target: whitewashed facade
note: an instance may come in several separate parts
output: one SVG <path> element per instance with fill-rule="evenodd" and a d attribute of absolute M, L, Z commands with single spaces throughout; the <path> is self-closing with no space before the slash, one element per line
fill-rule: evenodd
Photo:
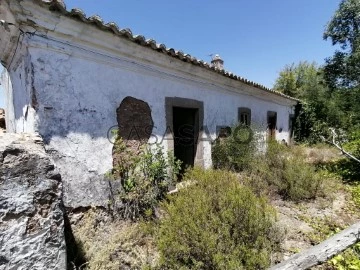
<path fill-rule="evenodd" d="M 196 163 L 205 167 L 211 167 L 211 142 L 206 138 L 216 139 L 217 126 L 231 126 L 237 122 L 239 108 L 247 108 L 251 110 L 251 122 L 262 128 L 262 132 L 266 134 L 269 111 L 276 112 L 276 139 L 289 141 L 290 137 L 289 117 L 294 114 L 296 100 L 221 70 L 216 70 L 205 63 L 176 51 L 132 35 L 125 30 L 118 29 L 114 24 L 104 25 L 98 17 L 87 18 L 78 10 L 66 11 L 60 1 L 50 1 L 32 0 L 20 1 L 0 0 L 0 19 L 13 24 L 0 26 L 0 52 L 1 60 L 7 71 L 2 77 L 2 84 L 6 90 L 7 100 L 6 116 L 8 132 L 37 132 L 44 138 L 47 150 L 52 156 L 62 175 L 64 186 L 64 202 L 66 206 L 75 207 L 106 204 L 108 200 L 108 184 L 103 175 L 112 168 L 112 144 L 108 139 L 108 129 L 117 125 L 116 110 L 123 99 L 128 96 L 145 101 L 150 107 L 154 124 L 151 141 L 157 139 L 167 150 L 171 142 L 162 139 L 167 130 L 166 98 L 190 99 L 203 104 L 203 120 L 200 126 L 206 126 L 200 133 L 200 139 L 197 146 Z"/>

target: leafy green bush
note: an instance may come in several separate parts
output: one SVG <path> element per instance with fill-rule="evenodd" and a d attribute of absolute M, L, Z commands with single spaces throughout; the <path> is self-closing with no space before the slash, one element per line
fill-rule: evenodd
<path fill-rule="evenodd" d="M 334 162 L 328 166 L 328 170 L 337 174 L 342 177 L 346 181 L 355 182 L 360 181 L 360 163 L 359 163 L 352 159 L 344 157 L 344 158 L 338 160 Z M 356 158 L 360 159 L 360 128 L 356 128 L 350 135 L 347 141 L 343 146 L 345 150 L 355 156 Z"/>
<path fill-rule="evenodd" d="M 257 197 L 249 188 L 242 185 L 234 174 L 225 171 L 203 170 L 196 168 L 187 172 L 184 177 L 184 181 L 190 181 L 194 183 L 170 198 L 169 202 L 163 203 L 164 217 L 160 222 L 160 227 L 158 233 L 158 248 L 160 252 L 161 269 L 264 269 L 269 266 L 271 253 L 278 249 L 280 240 L 279 233 L 274 224 L 276 212 L 267 203 L 265 199 Z"/>
<path fill-rule="evenodd" d="M 356 243 L 353 247 L 347 249 L 343 252 L 332 258 L 328 264 L 332 265 L 337 270 L 342 270 L 351 269 L 356 270 L 360 269 L 360 243 Z"/>
<path fill-rule="evenodd" d="M 166 157 L 162 148 L 158 145 L 151 148 L 145 145 L 136 153 L 125 145 L 121 138 L 118 138 L 115 143 L 114 151 L 116 152 L 118 157 L 114 166 L 111 176 L 115 182 L 121 183 L 117 191 L 118 195 L 114 200 L 120 199 L 120 203 L 115 204 L 118 212 L 120 216 L 126 219 L 135 219 L 141 216 L 150 216 L 154 214 L 154 209 L 160 200 L 164 199 L 168 191 L 169 187 L 175 183 L 180 169 L 180 161 L 176 161 L 173 155 L 169 154 Z"/>
<path fill-rule="evenodd" d="M 254 158 L 256 151 L 256 138 L 255 134 L 250 127 L 240 124 L 231 128 L 231 133 L 228 137 L 224 138 L 218 138 L 214 143 L 212 149 L 212 155 L 213 165 L 215 169 L 221 169 L 235 171 L 241 171 L 249 167 L 250 164 Z"/>

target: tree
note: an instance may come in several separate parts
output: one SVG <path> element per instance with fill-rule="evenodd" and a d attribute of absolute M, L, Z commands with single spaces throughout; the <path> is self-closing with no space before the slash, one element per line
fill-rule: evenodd
<path fill-rule="evenodd" d="M 326 130 L 330 127 L 339 127 L 344 126 L 344 122 L 346 118 L 342 110 L 338 109 L 338 99 L 332 98 L 332 94 L 324 82 L 324 76 L 322 68 L 315 63 L 310 63 L 305 61 L 297 64 L 287 65 L 279 74 L 274 87 L 277 90 L 294 97 L 299 98 L 302 102 L 302 107 L 294 127 L 295 135 L 295 139 L 298 141 L 306 141 L 316 143 L 314 142 L 320 141 L 320 135 L 324 135 L 322 131 Z"/>
<path fill-rule="evenodd" d="M 317 65 L 316 63 L 310 63 L 305 61 L 297 64 L 286 65 L 282 71 L 280 71 L 279 76 L 274 85 L 274 89 L 288 95 L 304 100 L 310 100 L 324 95 L 326 89 L 323 83 L 322 71 Z"/>
<path fill-rule="evenodd" d="M 330 88 L 334 89 L 339 88 L 355 88 L 360 87 L 360 0 L 342 0 L 338 9 L 328 24 L 323 36 L 325 40 L 331 39 L 333 45 L 340 45 L 341 50 L 336 51 L 333 57 L 327 58 L 325 66 L 324 65 L 325 78 Z"/>

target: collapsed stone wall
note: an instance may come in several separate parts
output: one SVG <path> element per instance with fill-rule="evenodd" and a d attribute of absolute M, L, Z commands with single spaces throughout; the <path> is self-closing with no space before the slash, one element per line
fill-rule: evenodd
<path fill-rule="evenodd" d="M 61 198 L 62 193 L 61 178 L 55 169 L 53 164 L 45 152 L 44 146 L 41 137 L 35 135 L 15 134 L 0 134 L 0 270 L 15 269 L 19 270 L 66 269 L 66 247 L 64 233 L 64 215 Z"/>

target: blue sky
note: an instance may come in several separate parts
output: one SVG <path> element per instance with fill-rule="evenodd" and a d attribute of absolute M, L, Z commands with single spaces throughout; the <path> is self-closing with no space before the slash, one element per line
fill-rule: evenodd
<path fill-rule="evenodd" d="M 144 0 L 123 1 L 119 0 L 92 1 L 88 0 L 65 0 L 68 9 L 76 7 L 81 8 L 88 16 L 96 14 L 101 16 L 105 22 L 115 21 L 121 28 L 130 28 L 134 34 L 140 34 L 164 44 L 168 47 L 172 47 L 206 61 L 210 61 L 210 54 L 219 54 L 225 62 L 225 69 L 244 77 L 262 84 L 268 87 L 272 87 L 280 71 L 285 65 L 305 60 L 322 64 L 325 58 L 331 56 L 335 50 L 330 41 L 324 41 L 322 37 L 326 24 L 331 19 L 341 0 L 276 0 L 272 1 L 264 0 L 225 0 L 221 1 L 211 0 L 154 1 Z M 0 108 L 3 101 L 0 96 Z"/>

